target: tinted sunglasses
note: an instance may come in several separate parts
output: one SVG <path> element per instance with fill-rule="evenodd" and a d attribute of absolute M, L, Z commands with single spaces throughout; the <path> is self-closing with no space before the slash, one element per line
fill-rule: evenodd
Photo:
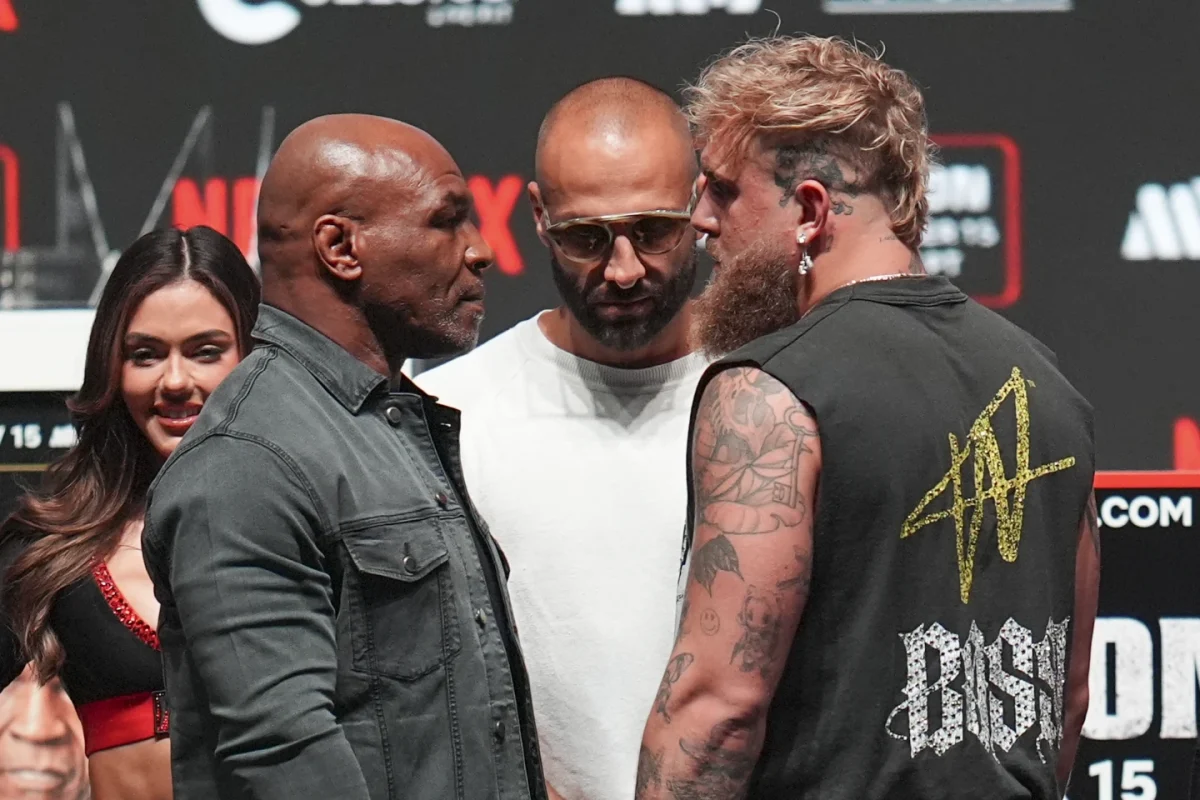
<path fill-rule="evenodd" d="M 565 257 L 573 261 L 583 263 L 600 261 L 609 253 L 618 233 L 626 236 L 637 252 L 646 255 L 659 255 L 669 252 L 677 247 L 690 227 L 691 211 L 654 210 L 642 212 L 575 218 L 551 224 L 546 227 L 546 234 Z"/>

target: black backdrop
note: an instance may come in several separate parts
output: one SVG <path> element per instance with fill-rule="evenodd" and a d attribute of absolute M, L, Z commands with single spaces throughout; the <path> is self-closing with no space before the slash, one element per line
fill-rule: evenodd
<path fill-rule="evenodd" d="M 491 273 L 485 338 L 555 301 L 524 193 L 536 129 L 548 105 L 579 81 L 624 72 L 675 89 L 716 52 L 745 37 L 774 31 L 838 34 L 886 49 L 886 59 L 912 73 L 925 90 L 933 129 L 947 145 L 928 262 L 954 272 L 964 289 L 1006 305 L 1001 311 L 1055 348 L 1067 373 L 1096 407 L 1099 465 L 1107 470 L 1173 467 L 1172 432 L 1177 418 L 1200 414 L 1196 371 L 1185 367 L 1193 339 L 1192 311 L 1199 286 L 1200 220 L 1193 177 L 1200 173 L 1193 138 L 1200 115 L 1194 99 L 1200 55 L 1189 43 L 1200 19 L 1191 0 L 966 0 L 666 0 L 172 0 L 0 0 L 0 165 L 6 178 L 2 239 L 9 251 L 0 267 L 0 307 L 87 304 L 106 254 L 132 241 L 146 225 L 212 220 L 247 245 L 254 176 L 284 133 L 312 115 L 351 110 L 391 115 L 425 127 L 445 143 L 474 183 L 491 216 L 490 239 L 509 256 Z M 254 11 L 298 25 L 273 42 L 240 45 L 214 30 L 200 6 L 234 34 L 246 33 Z M 40 346 L 8 335 L 0 349 Z M 158 218 L 151 213 L 165 181 L 168 185 Z"/>
<path fill-rule="evenodd" d="M 713 54 L 746 36 L 781 31 L 841 35 L 886 48 L 886 60 L 909 71 L 925 89 L 933 129 L 944 148 L 926 251 L 926 262 L 1045 341 L 1097 411 L 1098 462 L 1102 470 L 1200 466 L 1199 373 L 1190 367 L 1200 254 L 1200 170 L 1194 139 L 1200 116 L 1195 99 L 1200 53 L 1190 44 L 1200 22 L 1192 0 L 627 0 L 170 0 L 0 0 L 0 387 L 40 383 L 3 372 L 13 352 L 33 348 L 49 362 L 73 345 L 23 335 L 12 309 L 86 308 L 113 253 L 149 226 L 208 221 L 249 249 L 254 179 L 285 132 L 311 116 L 344 110 L 385 114 L 423 126 L 446 144 L 472 181 L 485 231 L 502 258 L 490 274 L 485 339 L 556 301 L 524 196 L 537 126 L 550 103 L 584 79 L 627 73 L 675 90 Z M 1128 530 L 1107 532 L 1118 559 L 1106 558 L 1104 616 L 1140 620 L 1156 653 L 1163 647 L 1161 617 L 1200 618 L 1193 583 L 1160 566 L 1190 559 L 1192 536 L 1177 526 L 1161 532 L 1149 549 Z M 1073 797 L 1179 797 L 1189 745 L 1162 733 L 1160 656 L 1154 655 L 1154 719 L 1133 740 L 1090 740 L 1082 753 Z M 59 454 L 67 441 L 60 393 L 0 395 L 1 484 Z M 1103 644 L 1104 713 L 1121 718 L 1119 688 L 1146 678 L 1117 664 L 1130 644 Z M 232 36 L 251 34 L 254 11 L 296 27 L 269 43 L 243 45 L 217 32 L 200 7 Z M 1157 790 L 1138 789 L 1145 760 L 1154 761 Z M 1135 625 L 1118 622 L 1107 627 L 1112 636 L 1143 636 Z M 25 433 L 30 424 L 40 429 L 36 447 Z"/>

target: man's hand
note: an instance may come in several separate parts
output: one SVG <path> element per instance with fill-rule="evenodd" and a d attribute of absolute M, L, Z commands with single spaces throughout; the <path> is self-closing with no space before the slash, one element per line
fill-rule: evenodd
<path fill-rule="evenodd" d="M 812 513 L 821 458 L 816 422 L 804 405 L 779 381 L 756 368 L 738 367 L 719 372 L 703 389 L 693 437 L 691 487 L 695 503 L 689 573 L 678 635 L 645 730 L 637 777 L 636 798 L 739 798 L 745 794 L 765 736 L 766 713 L 783 670 L 808 595 L 812 558 Z"/>

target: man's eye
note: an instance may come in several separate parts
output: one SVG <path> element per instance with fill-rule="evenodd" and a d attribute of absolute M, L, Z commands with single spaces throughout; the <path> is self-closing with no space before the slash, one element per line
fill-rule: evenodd
<path fill-rule="evenodd" d="M 461 210 L 439 215 L 435 218 L 434 223 L 435 227 L 452 229 L 461 225 L 467 218 L 467 210 Z"/>
<path fill-rule="evenodd" d="M 727 199 L 733 196 L 733 189 L 727 184 L 723 182 L 710 182 L 709 187 L 714 196 L 719 199 Z"/>

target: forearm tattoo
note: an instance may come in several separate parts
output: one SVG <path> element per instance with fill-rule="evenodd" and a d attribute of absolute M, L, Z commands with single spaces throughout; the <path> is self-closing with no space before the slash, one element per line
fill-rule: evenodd
<path fill-rule="evenodd" d="M 694 661 L 694 656 L 690 653 L 680 653 L 671 659 L 666 668 L 655 701 L 655 709 L 669 725 L 671 719 L 668 708 L 673 685 L 678 682 L 686 670 Z"/>
<path fill-rule="evenodd" d="M 679 748 L 693 763 L 693 774 L 686 778 L 668 780 L 667 787 L 673 800 L 729 800 L 742 797 L 757 759 L 752 753 L 748 734 L 730 721 L 724 721 L 713 727 L 706 741 L 679 740 Z"/>

